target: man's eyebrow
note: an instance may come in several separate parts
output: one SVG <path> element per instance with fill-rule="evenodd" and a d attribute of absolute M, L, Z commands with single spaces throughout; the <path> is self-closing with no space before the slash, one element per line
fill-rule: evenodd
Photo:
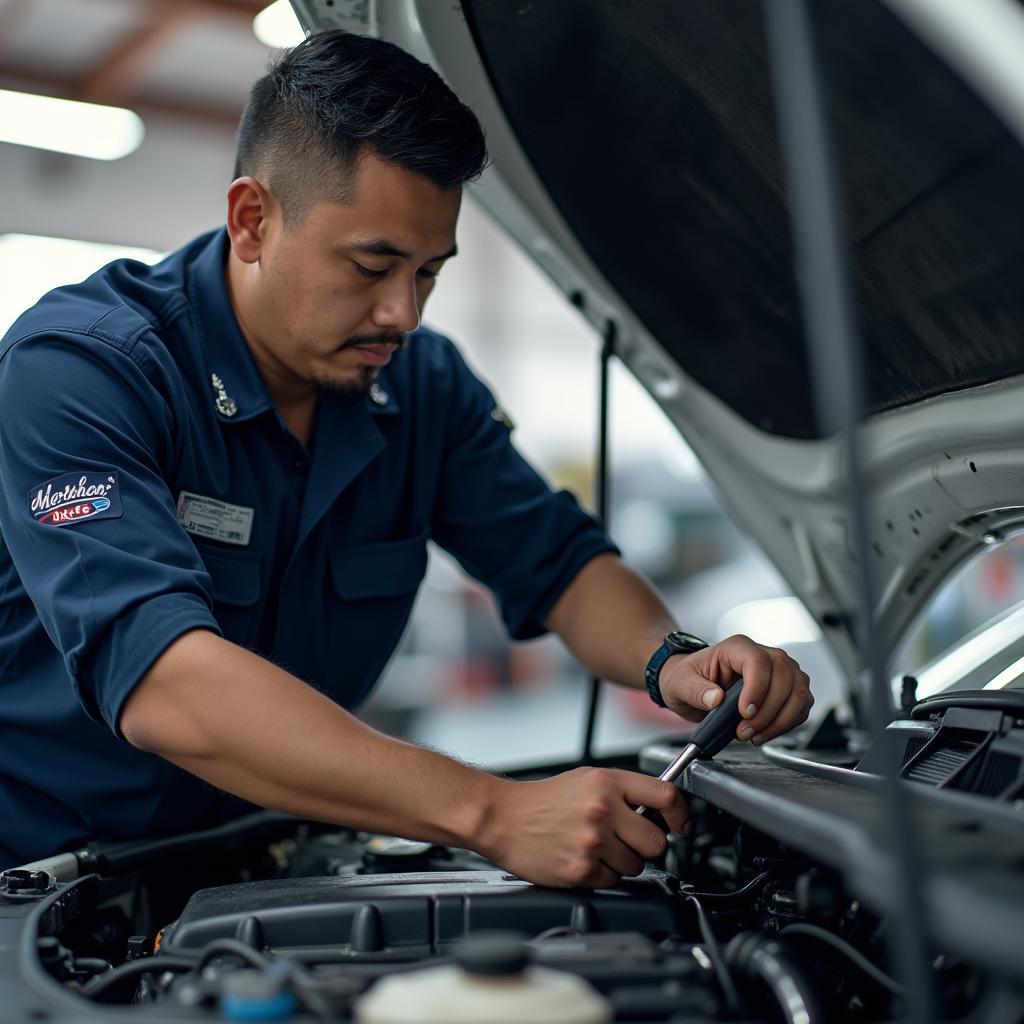
<path fill-rule="evenodd" d="M 353 244 L 349 248 L 365 254 L 378 256 L 393 257 L 404 259 L 410 259 L 412 255 L 384 239 L 375 239 Z M 437 262 L 451 258 L 457 255 L 457 245 L 454 245 L 445 253 L 432 257 L 425 262 Z"/>

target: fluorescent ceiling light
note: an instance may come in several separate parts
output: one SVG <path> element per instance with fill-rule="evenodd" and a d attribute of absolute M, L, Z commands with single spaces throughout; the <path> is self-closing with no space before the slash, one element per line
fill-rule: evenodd
<path fill-rule="evenodd" d="M 258 39 L 268 47 L 280 49 L 295 46 L 305 38 L 305 34 L 288 0 L 276 0 L 254 17 L 253 30 Z"/>
<path fill-rule="evenodd" d="M 0 89 L 0 141 L 103 160 L 116 160 L 134 151 L 144 138 L 144 125 L 140 117 L 130 110 Z"/>

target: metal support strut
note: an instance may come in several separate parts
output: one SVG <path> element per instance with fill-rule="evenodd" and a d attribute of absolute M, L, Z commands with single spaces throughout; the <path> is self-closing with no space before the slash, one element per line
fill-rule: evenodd
<path fill-rule="evenodd" d="M 617 329 L 615 323 L 609 319 L 606 324 L 599 359 L 599 392 L 598 433 L 596 463 L 596 513 L 606 531 L 610 528 L 610 511 L 609 488 L 610 483 L 609 438 L 610 402 L 609 379 L 610 364 L 615 352 Z M 591 758 L 595 728 L 603 681 L 595 675 L 591 680 L 581 757 L 581 763 L 588 763 Z"/>
<path fill-rule="evenodd" d="M 846 469 L 847 508 L 857 559 L 851 570 L 856 575 L 858 647 L 867 659 L 871 677 L 869 720 L 873 732 L 880 735 L 892 718 L 892 699 L 879 645 L 872 635 L 877 586 L 868 552 L 869 532 L 860 426 L 866 411 L 863 356 L 855 317 L 838 201 L 838 182 L 829 144 L 822 80 L 814 48 L 814 26 L 806 0 L 765 0 L 763 6 L 779 136 L 784 163 L 795 262 L 819 422 L 826 433 L 840 437 Z M 888 771 L 881 793 L 881 825 L 893 855 L 889 942 L 892 959 L 907 988 L 899 1013 L 902 1020 L 924 1024 L 937 1020 L 920 888 L 920 861 L 913 832 L 911 807 L 896 770 Z"/>

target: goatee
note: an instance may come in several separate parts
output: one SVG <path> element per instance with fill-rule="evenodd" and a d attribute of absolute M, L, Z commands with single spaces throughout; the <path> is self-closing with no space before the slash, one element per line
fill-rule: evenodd
<path fill-rule="evenodd" d="M 357 378 L 344 380 L 321 377 L 314 378 L 312 384 L 317 394 L 331 397 L 346 402 L 352 402 L 366 397 L 377 376 L 378 372 L 376 368 L 368 366 L 359 367 Z"/>

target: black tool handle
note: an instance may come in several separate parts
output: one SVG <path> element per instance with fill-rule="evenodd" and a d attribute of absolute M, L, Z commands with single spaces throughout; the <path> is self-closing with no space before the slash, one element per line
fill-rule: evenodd
<path fill-rule="evenodd" d="M 738 679 L 726 690 L 721 703 L 709 712 L 689 738 L 689 742 L 699 747 L 703 757 L 712 757 L 717 754 L 736 737 L 736 731 L 742 719 L 739 707 L 740 694 L 743 686 L 743 679 Z"/>
<path fill-rule="evenodd" d="M 664 833 L 668 834 L 671 830 L 661 813 L 655 809 L 646 806 L 641 812 L 641 816 L 651 822 Z"/>
<path fill-rule="evenodd" d="M 736 730 L 742 719 L 739 709 L 739 701 L 743 683 L 740 678 L 727 690 L 720 704 L 706 715 L 689 739 L 688 747 L 674 763 L 662 773 L 661 779 L 671 778 L 673 782 L 681 769 L 681 758 L 688 762 L 695 753 L 694 747 L 699 749 L 701 756 L 711 757 L 717 754 L 736 737 Z M 666 833 L 670 830 L 662 815 L 655 809 L 648 807 L 636 808 L 642 816 Z"/>

